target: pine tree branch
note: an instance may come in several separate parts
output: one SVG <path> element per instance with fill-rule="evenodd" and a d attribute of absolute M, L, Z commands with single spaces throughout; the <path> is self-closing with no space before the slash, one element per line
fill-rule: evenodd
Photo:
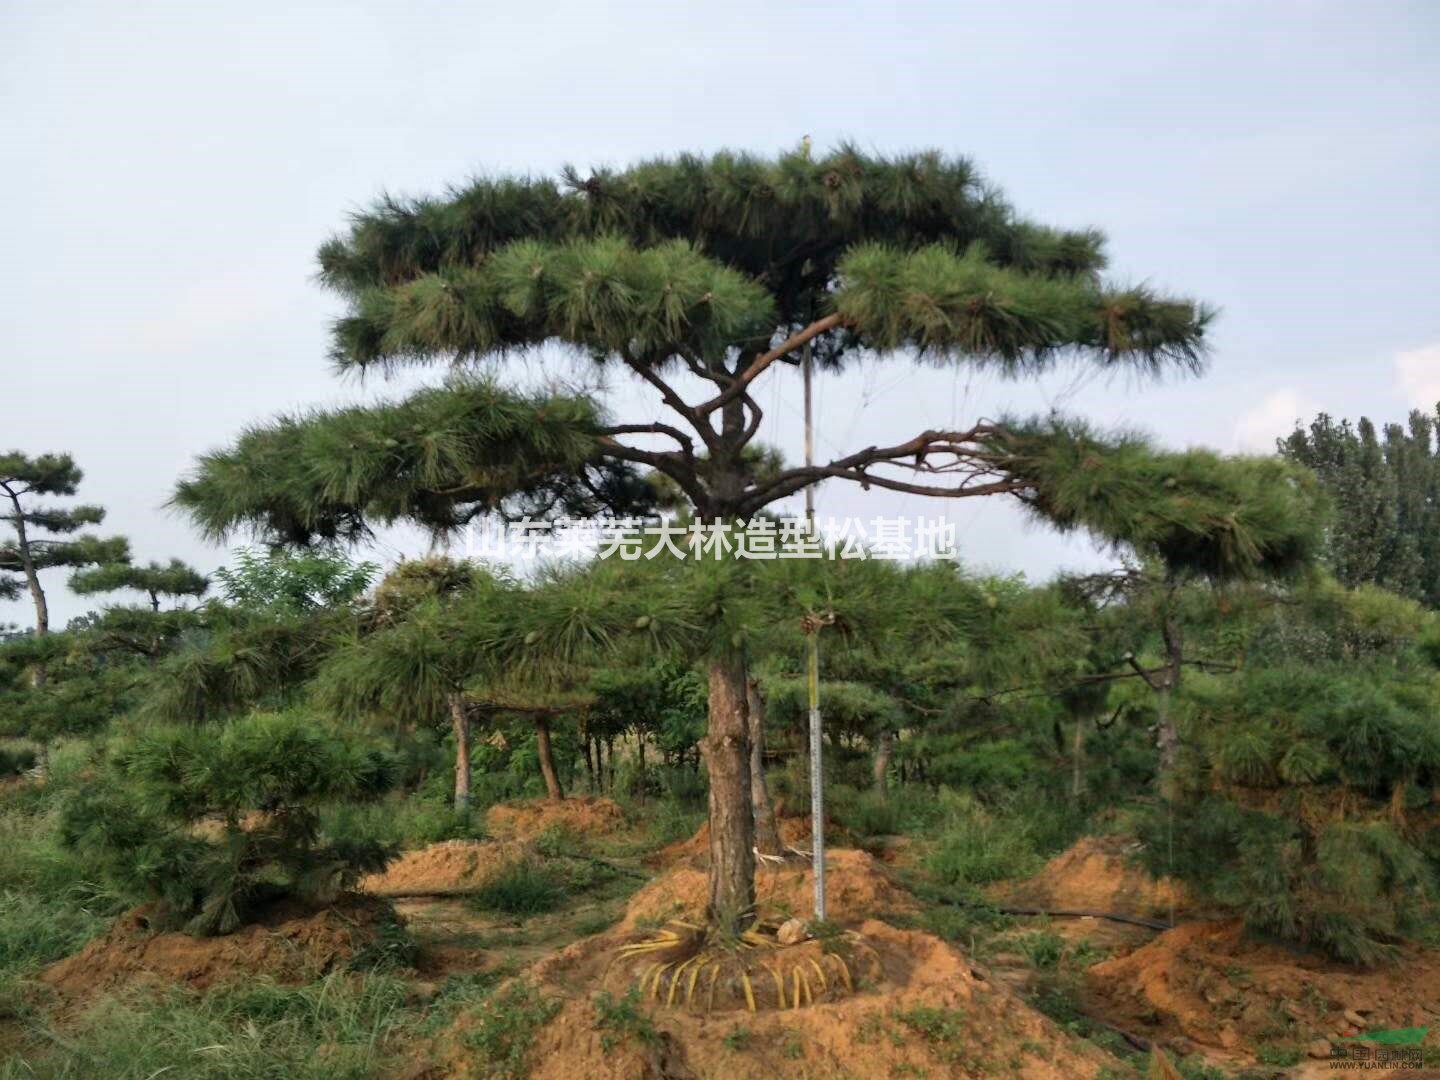
<path fill-rule="evenodd" d="M 607 456 L 626 462 L 648 465 L 672 479 L 697 505 L 708 497 L 693 465 L 687 465 L 685 458 L 675 452 L 659 452 L 647 451 L 618 442 L 612 435 L 602 434 L 595 439 Z"/>
<path fill-rule="evenodd" d="M 751 417 L 742 434 L 742 442 L 747 445 L 757 434 L 764 415 L 758 403 L 748 394 L 743 394 L 742 399 L 742 404 L 751 410 Z"/>
<path fill-rule="evenodd" d="M 657 422 L 649 424 L 630 424 L 609 426 L 599 429 L 598 434 L 604 436 L 613 436 L 627 434 L 664 434 L 674 439 L 682 446 L 686 457 L 693 459 L 695 450 L 693 440 L 683 432 L 672 426 Z"/>
<path fill-rule="evenodd" d="M 959 497 L 1021 492 L 1027 484 L 1009 477 L 998 467 L 1003 457 L 975 444 L 982 438 L 999 433 L 1000 428 L 983 423 L 965 432 L 926 432 L 902 444 L 883 448 L 874 446 L 823 465 L 798 467 L 786 470 L 768 482 L 757 486 L 745 496 L 743 513 L 747 515 L 822 479 L 836 478 L 911 494 Z M 905 466 L 915 472 L 962 476 L 961 482 L 953 486 L 939 486 L 907 482 L 867 471 L 879 465 Z M 930 455 L 954 459 L 941 464 L 933 464 Z M 984 477 L 994 477 L 983 482 L 974 482 Z"/>
<path fill-rule="evenodd" d="M 625 364 L 643 379 L 658 390 L 666 404 L 688 421 L 707 446 L 713 450 L 718 442 L 718 435 L 699 410 L 685 402 L 674 388 L 657 374 L 652 366 L 625 353 L 622 357 Z"/>
<path fill-rule="evenodd" d="M 743 394 L 750 383 L 776 362 L 815 337 L 841 324 L 843 318 L 837 314 L 831 314 L 820 319 L 792 335 L 778 346 L 755 357 L 737 376 L 732 384 L 718 396 L 696 407 L 696 414 L 703 417 L 724 406 Z"/>

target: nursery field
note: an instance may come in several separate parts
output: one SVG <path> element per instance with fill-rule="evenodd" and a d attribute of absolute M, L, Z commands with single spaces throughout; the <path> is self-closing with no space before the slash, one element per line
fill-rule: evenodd
<path fill-rule="evenodd" d="M 1038 794 L 895 791 L 887 800 L 836 784 L 828 861 L 829 923 L 774 956 L 789 977 L 779 991 L 769 973 L 753 982 L 753 1005 L 738 988 L 624 965 L 624 948 L 704 909 L 707 859 L 703 801 L 661 790 L 638 797 L 629 760 L 622 762 L 616 795 L 498 801 L 461 829 L 434 788 L 391 796 L 372 809 L 405 853 L 322 909 L 279 900 L 238 931 L 204 938 L 162 928 L 148 904 L 130 908 L 57 840 L 56 804 L 89 781 L 86 744 L 67 740 L 54 748 L 48 777 L 7 782 L 0 815 L 6 854 L 0 915 L 3 1076 L 290 1076 L 419 1077 L 956 1076 L 1148 1076 L 1158 1046 L 1181 1077 L 1303 1076 L 1303 1062 L 1323 1069 L 1346 1031 L 1427 1026 L 1440 1014 L 1440 952 L 1411 944 L 1376 969 L 1357 969 L 1307 949 L 1245 934 L 1244 921 L 1142 868 L 1124 818 L 1061 808 Z M 813 880 L 806 859 L 794 852 L 757 873 L 758 912 L 771 923 L 809 915 Z M 785 811 L 803 793 L 803 773 L 777 770 L 781 831 L 791 849 L 806 850 L 810 822 Z M 331 828 L 364 828 L 363 822 L 334 820 Z"/>
<path fill-rule="evenodd" d="M 680 155 L 615 170 L 473 180 L 429 199 L 380 198 L 319 249 L 320 281 L 341 299 L 330 356 L 342 374 L 438 366 L 444 374 L 404 398 L 278 415 L 197 456 L 167 504 L 206 539 L 231 545 L 215 573 L 135 557 L 130 538 L 97 534 L 106 509 L 78 502 L 86 477 L 69 453 L 0 453 L 0 596 L 33 605 L 33 623 L 0 628 L 0 1077 L 754 1078 L 995 1077 L 1191 1080 L 1325 1075 L 1349 1067 L 1440 1076 L 1440 465 L 1435 416 L 1413 411 L 1404 425 L 1317 418 L 1262 455 L 1174 449 L 1058 414 L 971 420 L 814 460 L 811 382 L 919 360 L 1012 380 L 1058 372 L 1187 378 L 1204 369 L 1215 311 L 1199 300 L 1109 280 L 1102 234 L 1026 221 L 963 158 L 814 150 L 809 139 L 785 154 Z M 1043 580 L 968 565 L 952 534 L 923 551 L 896 551 L 903 521 L 844 547 L 795 506 L 821 484 L 925 498 L 1008 500 L 1038 526 L 1087 536 L 1108 564 Z M 807 451 L 798 465 L 765 442 L 764 385 L 784 365 L 801 369 Z M 530 561 L 459 557 L 468 529 L 501 525 L 557 547 Z M 371 561 L 388 527 L 428 537 L 428 555 Z M 616 416 L 597 368 L 653 396 L 652 407 Z M 47 594 L 59 572 L 92 610 L 53 626 Z"/>

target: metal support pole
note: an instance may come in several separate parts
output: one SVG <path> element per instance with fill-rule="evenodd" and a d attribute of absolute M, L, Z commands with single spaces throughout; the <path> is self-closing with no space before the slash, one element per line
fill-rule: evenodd
<path fill-rule="evenodd" d="M 807 634 L 807 677 L 812 818 L 812 849 L 814 892 L 814 913 L 817 920 L 826 919 L 825 860 L 825 826 L 821 715 L 819 699 L 819 657 L 818 642 L 819 624 L 815 623 Z M 812 348 L 808 340 L 803 347 L 802 365 L 804 394 L 804 453 L 806 467 L 813 465 Z M 805 506 L 808 532 L 814 535 L 814 484 L 805 487 Z"/>

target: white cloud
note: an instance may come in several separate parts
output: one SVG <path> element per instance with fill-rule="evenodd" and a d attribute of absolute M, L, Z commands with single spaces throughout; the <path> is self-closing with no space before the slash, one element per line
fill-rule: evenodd
<path fill-rule="evenodd" d="M 1395 363 L 1397 381 L 1407 401 L 1411 406 L 1428 411 L 1432 411 L 1440 400 L 1440 343 L 1397 353 Z"/>
<path fill-rule="evenodd" d="M 1297 421 L 1303 422 L 1320 410 L 1316 404 L 1293 389 L 1286 388 L 1271 393 L 1261 400 L 1259 404 L 1242 414 L 1235 427 L 1232 440 L 1235 449 L 1244 452 L 1273 453 L 1276 440 L 1289 434 L 1294 428 Z"/>

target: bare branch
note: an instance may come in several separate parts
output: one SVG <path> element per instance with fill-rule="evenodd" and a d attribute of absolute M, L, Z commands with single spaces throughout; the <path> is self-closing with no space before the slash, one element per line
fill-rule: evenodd
<path fill-rule="evenodd" d="M 608 426 L 600 430 L 600 435 L 613 436 L 627 434 L 664 434 L 674 439 L 681 445 L 686 456 L 694 457 L 694 444 L 692 439 L 682 431 L 669 425 L 657 422 L 650 424 L 636 424 Z"/>
<path fill-rule="evenodd" d="M 727 404 L 744 393 L 750 383 L 777 361 L 818 335 L 841 325 L 841 317 L 837 314 L 831 314 L 812 323 L 769 351 L 758 355 L 738 375 L 730 386 L 720 394 L 696 407 L 697 415 L 703 417 Z"/>
<path fill-rule="evenodd" d="M 1005 475 L 999 467 L 1001 456 L 977 444 L 977 439 L 1000 432 L 993 425 L 981 424 L 965 432 L 944 432 L 928 431 L 904 443 L 889 447 L 871 447 L 821 465 L 792 468 L 747 493 L 743 511 L 748 514 L 822 479 L 836 478 L 911 494 L 953 498 L 1005 493 L 1015 494 L 1024 490 L 1024 484 Z M 926 475 L 958 477 L 958 482 L 942 486 L 905 481 L 869 471 L 883 465 L 907 468 Z"/>
<path fill-rule="evenodd" d="M 670 385 L 656 373 L 652 365 L 629 355 L 623 355 L 622 359 L 628 367 L 658 390 L 666 404 L 688 421 L 700 436 L 707 446 L 713 449 L 718 439 L 718 435 L 706 420 L 702 411 L 686 403 Z"/>
<path fill-rule="evenodd" d="M 612 436 L 602 435 L 597 440 L 606 456 L 629 462 L 648 465 L 672 479 L 697 506 L 708 500 L 708 495 L 701 483 L 694 465 L 694 458 L 675 452 L 658 452 L 646 451 L 620 443 Z"/>

